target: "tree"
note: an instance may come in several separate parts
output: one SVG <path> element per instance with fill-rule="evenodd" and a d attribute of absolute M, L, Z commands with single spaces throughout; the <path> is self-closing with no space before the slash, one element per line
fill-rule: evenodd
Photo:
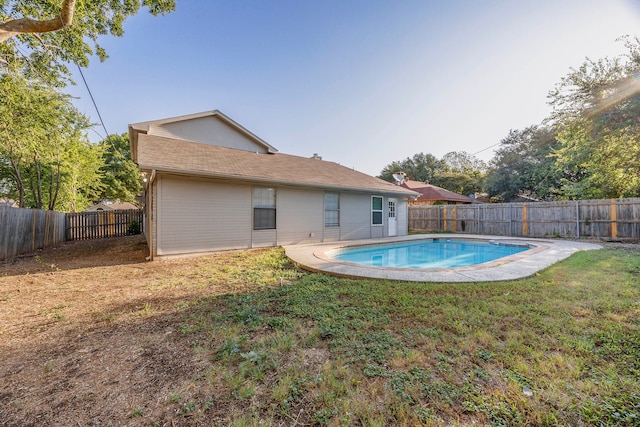
<path fill-rule="evenodd" d="M 444 155 L 442 159 L 445 165 L 445 171 L 439 174 L 434 180 L 434 184 L 446 189 L 462 194 L 472 194 L 480 192 L 484 189 L 484 177 L 488 166 L 483 161 L 468 153 L 463 151 L 454 151 Z"/>
<path fill-rule="evenodd" d="M 490 196 L 499 200 L 508 201 L 520 194 L 543 200 L 554 200 L 559 193 L 563 182 L 570 180 L 570 173 L 565 174 L 556 168 L 555 161 L 551 155 L 559 146 L 552 128 L 539 126 L 531 126 L 521 130 L 511 130 L 507 136 L 501 142 L 501 146 L 490 163 L 490 169 L 486 178 L 487 190 Z M 574 176 L 574 180 L 578 178 Z"/>
<path fill-rule="evenodd" d="M 86 130 L 89 125 L 88 119 L 72 106 L 68 97 L 36 80 L 27 80 L 21 73 L 5 73 L 0 76 L 0 91 L 4 94 L 0 99 L 0 182 L 7 195 L 18 200 L 19 206 L 55 210 L 73 210 L 86 207 L 84 202 L 78 203 L 78 194 L 91 194 L 101 187 L 100 168 L 102 164 L 101 148 L 90 144 L 86 138 Z"/>
<path fill-rule="evenodd" d="M 579 178 L 565 182 L 561 196 L 568 199 L 587 198 L 630 197 L 640 195 L 640 39 L 623 38 L 628 53 L 615 58 L 607 58 L 596 61 L 587 59 L 578 69 L 573 69 L 549 95 L 554 110 L 551 118 L 561 145 L 553 154 L 559 169 Z"/>
<path fill-rule="evenodd" d="M 397 172 L 404 172 L 408 179 L 432 184 L 462 194 L 470 194 L 483 190 L 483 179 L 486 168 L 484 162 L 465 152 L 449 152 L 440 160 L 431 154 L 419 153 L 402 161 L 395 161 L 385 167 L 378 177 L 393 183 L 393 174 Z"/>
<path fill-rule="evenodd" d="M 132 161 L 131 156 L 128 133 L 120 135 L 110 135 L 100 143 L 103 150 L 103 155 L 104 165 L 102 168 L 104 189 L 100 195 L 100 199 L 107 199 L 112 200 L 119 199 L 122 201 L 134 202 L 136 196 L 142 191 L 142 178 L 139 170 L 136 164 Z"/>
<path fill-rule="evenodd" d="M 123 36 L 123 24 L 127 18 L 138 13 L 141 7 L 145 6 L 154 15 L 167 13 L 175 10 L 175 0 L 86 0 L 79 2 L 72 0 L 57 1 L 53 0 L 24 1 L 16 0 L 0 0 L 0 63 L 4 63 L 5 69 L 22 69 L 32 77 L 36 74 L 46 79 L 49 84 L 64 85 L 70 73 L 65 64 L 73 63 L 86 67 L 90 56 L 95 54 L 102 60 L 107 59 L 107 53 L 97 42 L 100 36 L 109 34 L 115 36 Z"/>
<path fill-rule="evenodd" d="M 379 177 L 389 182 L 393 182 L 393 173 L 400 172 L 406 173 L 408 179 L 430 183 L 436 175 L 444 170 L 445 166 L 443 162 L 431 154 L 419 153 L 411 157 L 399 162 L 395 161 L 384 167 Z"/>

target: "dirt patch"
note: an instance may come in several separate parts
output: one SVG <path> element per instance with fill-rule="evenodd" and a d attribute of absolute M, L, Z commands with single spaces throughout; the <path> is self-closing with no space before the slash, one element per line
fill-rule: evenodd
<path fill-rule="evenodd" d="M 72 243 L 0 264 L 0 426 L 139 425 L 199 425 L 203 419 L 190 416 L 186 402 L 198 401 L 210 406 L 206 425 L 226 425 L 229 409 L 216 394 L 215 379 L 207 379 L 209 387 L 197 386 L 213 355 L 193 347 L 193 335 L 180 332 L 190 309 L 207 297 L 258 289 L 249 279 L 230 282 L 212 279 L 218 270 L 232 268 L 234 252 L 224 252 L 206 257 L 150 262 L 144 261 L 148 253 L 143 237 L 129 237 Z M 328 360 L 329 350 L 321 347 L 302 351 L 306 367 L 319 367 Z M 636 251 L 637 244 L 604 243 Z"/>
<path fill-rule="evenodd" d="M 164 425 L 189 425 L 189 417 L 176 417 L 181 408 L 178 393 L 183 400 L 190 392 L 194 378 L 207 362 L 207 354 L 197 355 L 179 329 L 186 307 L 203 297 L 241 291 L 238 287 L 213 282 L 200 287 L 178 286 L 172 283 L 192 274 L 193 259 L 146 262 L 147 248 L 142 236 L 135 236 L 73 243 L 0 264 L 0 426 L 52 425 Z M 222 253 L 209 258 L 213 264 L 230 253 Z"/>

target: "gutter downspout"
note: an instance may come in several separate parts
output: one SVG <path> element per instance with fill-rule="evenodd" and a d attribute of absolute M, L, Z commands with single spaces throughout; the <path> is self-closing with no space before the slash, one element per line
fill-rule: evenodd
<path fill-rule="evenodd" d="M 154 208 L 154 204 L 153 183 L 156 177 L 156 169 L 152 169 L 152 172 L 147 185 L 148 186 L 147 191 L 149 195 L 149 202 L 147 206 L 148 212 L 148 224 L 149 228 L 148 232 L 149 237 L 148 241 L 150 254 L 146 259 L 148 261 L 153 261 L 154 257 L 154 247 L 153 243 L 154 241 L 155 227 L 154 225 L 155 221 L 155 217 L 153 212 Z"/>

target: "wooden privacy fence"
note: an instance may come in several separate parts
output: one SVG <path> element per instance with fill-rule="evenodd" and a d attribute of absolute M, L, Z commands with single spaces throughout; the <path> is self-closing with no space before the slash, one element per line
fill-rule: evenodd
<path fill-rule="evenodd" d="M 65 230 L 66 214 L 57 212 L 34 209 L 23 209 L 4 206 L 0 206 L 0 260 L 14 257 L 21 254 L 34 252 L 38 249 L 54 246 L 66 241 Z"/>
<path fill-rule="evenodd" d="M 83 212 L 66 214 L 66 234 L 67 240 L 82 240 L 111 237 L 139 234 L 143 232 L 143 211 L 138 209 L 122 210 L 103 211 Z"/>
<path fill-rule="evenodd" d="M 551 202 L 449 205 L 409 205 L 409 231 L 444 231 L 477 234 L 507 236 L 552 237 L 575 238 L 585 237 L 594 238 L 611 238 L 640 239 L 640 198 L 591 200 Z"/>

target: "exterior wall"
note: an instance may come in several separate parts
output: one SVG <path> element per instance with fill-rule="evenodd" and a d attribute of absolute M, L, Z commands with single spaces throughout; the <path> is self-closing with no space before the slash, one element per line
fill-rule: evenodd
<path fill-rule="evenodd" d="M 387 236 L 387 198 L 384 197 L 383 226 L 371 226 L 371 193 L 340 192 L 340 227 L 324 227 L 324 191 L 320 190 L 276 187 L 276 230 L 253 230 L 253 186 L 249 184 L 236 184 L 207 179 L 200 179 L 158 174 L 151 189 L 153 196 L 148 198 L 147 223 L 151 222 L 152 227 L 145 227 L 151 234 L 150 248 L 154 255 L 165 256 L 222 250 L 328 241 L 367 239 Z M 397 197 L 398 235 L 406 235 L 408 231 L 408 211 L 406 198 Z"/>
<path fill-rule="evenodd" d="M 398 222 L 397 227 L 397 236 L 404 236 L 408 235 L 408 204 L 406 198 L 397 198 L 397 204 L 396 209 Z"/>
<path fill-rule="evenodd" d="M 251 247 L 272 247 L 277 245 L 277 230 L 252 230 L 252 236 Z M 252 223 L 249 227 L 253 228 Z"/>
<path fill-rule="evenodd" d="M 295 244 L 315 242 L 321 242 L 323 233 L 324 223 L 324 191 L 318 190 L 288 189 L 280 188 L 277 190 L 276 201 L 277 211 L 276 215 L 277 227 L 278 231 L 277 238 L 277 245 L 290 244 Z"/>
<path fill-rule="evenodd" d="M 340 201 L 341 202 L 340 211 L 340 240 L 354 240 L 371 238 L 371 195 L 368 193 L 342 193 Z"/>
<path fill-rule="evenodd" d="M 171 123 L 167 123 L 160 126 L 151 126 L 148 132 L 149 135 L 154 135 L 198 142 L 206 144 L 255 152 L 266 153 L 266 148 L 231 127 L 216 117 L 203 117 L 194 119 Z"/>
<path fill-rule="evenodd" d="M 252 195 L 250 186 L 218 183 L 214 185 L 211 181 L 190 179 L 164 175 L 157 178 L 158 185 L 157 234 L 156 242 L 158 255 L 166 255 L 203 252 L 225 249 L 246 248 L 251 247 L 252 213 L 251 201 Z"/>
<path fill-rule="evenodd" d="M 341 228 L 339 227 L 325 227 L 324 230 L 323 241 L 326 242 L 330 242 L 337 241 L 341 240 Z"/>

